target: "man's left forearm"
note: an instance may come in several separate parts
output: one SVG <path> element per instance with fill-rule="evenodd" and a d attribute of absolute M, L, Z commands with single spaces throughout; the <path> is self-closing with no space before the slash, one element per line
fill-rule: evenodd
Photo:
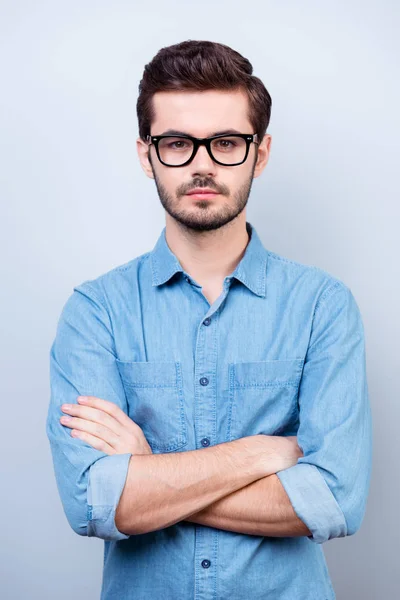
<path fill-rule="evenodd" d="M 229 531 L 260 536 L 287 537 L 308 536 L 312 535 L 306 525 L 297 516 L 287 495 L 285 490 L 276 474 L 272 474 L 256 481 L 220 499 L 202 510 L 189 516 L 185 520 L 191 522 Z"/>

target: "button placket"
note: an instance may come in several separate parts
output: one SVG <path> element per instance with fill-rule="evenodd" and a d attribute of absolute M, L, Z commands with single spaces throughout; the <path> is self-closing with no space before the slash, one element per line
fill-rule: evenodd
<path fill-rule="evenodd" d="M 222 298 L 209 308 L 209 314 L 204 315 L 203 319 L 199 321 L 194 357 L 194 416 L 196 448 L 206 448 L 217 442 L 216 438 L 217 426 L 217 393 L 215 376 L 217 365 L 217 340 L 219 315 L 218 311 Z M 214 582 L 217 554 L 216 554 L 218 530 L 195 525 L 196 529 L 195 544 L 195 575 L 196 579 L 195 600 L 212 600 L 214 596 Z"/>

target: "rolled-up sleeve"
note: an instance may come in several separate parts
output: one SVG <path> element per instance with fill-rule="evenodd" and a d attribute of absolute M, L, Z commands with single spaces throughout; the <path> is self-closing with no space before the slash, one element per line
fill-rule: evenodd
<path fill-rule="evenodd" d="M 341 282 L 336 282 L 324 291 L 316 304 L 309 343 L 300 383 L 298 400 L 300 413 L 300 422 L 297 434 L 297 441 L 303 452 L 296 465 L 277 473 L 298 517 L 307 525 L 312 534 L 309 539 L 317 543 L 322 543 L 332 538 L 354 534 L 360 527 L 365 511 L 371 473 L 372 451 L 372 422 L 367 380 L 364 330 L 359 308 L 350 289 Z"/>
<path fill-rule="evenodd" d="M 127 402 L 117 366 L 111 323 L 106 306 L 100 299 L 100 291 L 93 289 L 92 284 L 85 282 L 75 287 L 64 305 L 58 322 L 56 335 L 50 350 L 50 399 L 46 424 L 46 433 L 50 443 L 56 482 L 65 514 L 72 529 L 80 535 L 94 536 L 107 540 L 122 540 L 131 536 L 119 531 L 115 524 L 115 512 L 126 481 L 131 453 L 109 455 L 92 447 L 81 439 L 71 437 L 72 429 L 60 424 L 60 418 L 63 413 L 61 407 L 64 403 L 77 404 L 77 397 L 81 395 L 95 396 L 115 403 L 127 413 Z"/>

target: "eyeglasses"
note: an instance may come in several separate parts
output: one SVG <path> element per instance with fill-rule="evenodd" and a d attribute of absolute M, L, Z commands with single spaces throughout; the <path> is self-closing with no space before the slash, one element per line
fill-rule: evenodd
<path fill-rule="evenodd" d="M 251 142 L 259 145 L 258 134 L 237 134 L 219 135 L 207 138 L 197 138 L 187 135 L 165 135 L 155 136 L 147 135 L 146 140 L 149 145 L 154 144 L 158 158 L 163 165 L 171 167 L 180 167 L 189 164 L 195 156 L 200 145 L 205 145 L 212 160 L 221 165 L 226 166 L 236 166 L 244 163 L 248 155 Z"/>

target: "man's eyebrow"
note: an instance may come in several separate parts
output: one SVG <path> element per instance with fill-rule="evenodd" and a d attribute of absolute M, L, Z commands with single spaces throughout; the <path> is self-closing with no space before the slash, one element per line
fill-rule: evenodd
<path fill-rule="evenodd" d="M 236 134 L 240 134 L 241 132 L 235 129 L 227 129 L 225 130 L 217 131 L 209 134 L 209 135 L 205 137 L 211 137 L 219 135 Z M 168 129 L 161 134 L 159 135 L 187 135 L 191 136 L 192 134 L 182 131 L 172 129 Z M 197 136 L 192 136 L 195 137 Z"/>

